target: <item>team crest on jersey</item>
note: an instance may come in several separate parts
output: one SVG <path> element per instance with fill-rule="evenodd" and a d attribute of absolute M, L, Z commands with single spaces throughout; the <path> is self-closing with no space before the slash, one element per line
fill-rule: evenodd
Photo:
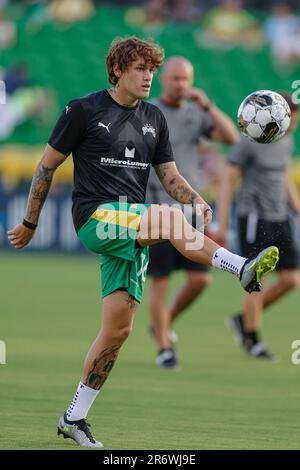
<path fill-rule="evenodd" d="M 145 124 L 142 128 L 143 134 L 144 136 L 147 133 L 151 133 L 155 139 L 156 137 L 156 131 L 154 127 L 149 123 Z"/>
<path fill-rule="evenodd" d="M 128 158 L 134 158 L 135 153 L 135 149 L 134 147 L 131 149 L 130 150 L 127 146 L 125 149 L 125 157 Z"/>

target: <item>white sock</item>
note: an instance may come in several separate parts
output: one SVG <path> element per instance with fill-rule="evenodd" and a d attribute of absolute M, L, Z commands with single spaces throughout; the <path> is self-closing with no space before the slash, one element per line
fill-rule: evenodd
<path fill-rule="evenodd" d="M 89 387 L 80 382 L 76 392 L 70 405 L 66 413 L 67 419 L 70 421 L 75 421 L 85 419 L 87 415 L 89 410 L 97 396 L 100 390 L 96 390 Z"/>
<path fill-rule="evenodd" d="M 224 248 L 220 248 L 213 253 L 212 262 L 212 266 L 219 269 L 232 273 L 239 277 L 242 268 L 247 258 L 242 257 L 238 255 L 232 253 Z"/>

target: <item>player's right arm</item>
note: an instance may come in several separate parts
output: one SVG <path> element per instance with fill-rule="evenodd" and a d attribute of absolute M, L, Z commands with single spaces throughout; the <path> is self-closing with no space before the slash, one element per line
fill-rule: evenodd
<path fill-rule="evenodd" d="M 38 225 L 38 222 L 41 211 L 50 189 L 54 172 L 63 162 L 67 157 L 47 144 L 42 158 L 38 165 L 34 174 L 28 199 L 27 208 L 24 219 L 31 224 Z M 8 238 L 13 246 L 18 249 L 22 248 L 27 245 L 34 236 L 35 230 L 27 227 L 22 223 L 8 231 Z"/>

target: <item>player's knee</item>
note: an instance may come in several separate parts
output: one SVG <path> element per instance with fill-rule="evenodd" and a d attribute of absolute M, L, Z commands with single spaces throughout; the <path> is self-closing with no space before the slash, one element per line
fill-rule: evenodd
<path fill-rule="evenodd" d="M 212 277 L 210 273 L 205 273 L 205 274 L 202 279 L 201 282 L 202 287 L 206 288 L 210 285 L 212 281 Z"/>
<path fill-rule="evenodd" d="M 298 287 L 300 283 L 300 276 L 299 272 L 294 272 L 296 273 L 292 273 L 288 276 L 287 281 L 289 289 L 294 289 Z"/>
<path fill-rule="evenodd" d="M 117 343 L 117 344 L 121 344 L 125 342 L 130 335 L 130 334 L 132 330 L 132 325 L 123 325 L 125 326 L 116 327 L 112 333 L 113 341 Z"/>
<path fill-rule="evenodd" d="M 130 335 L 132 331 L 132 325 L 128 325 L 120 329 L 119 333 L 119 337 L 123 342 L 127 340 L 127 339 Z"/>
<path fill-rule="evenodd" d="M 291 290 L 297 288 L 300 284 L 300 273 L 297 271 L 293 271 L 295 272 L 288 272 L 284 273 L 281 277 L 281 281 L 285 287 L 286 290 Z"/>
<path fill-rule="evenodd" d="M 206 288 L 210 285 L 212 281 L 212 277 L 210 273 L 196 272 L 190 272 L 188 276 L 188 279 L 189 283 L 193 289 L 196 289 L 201 290 Z"/>

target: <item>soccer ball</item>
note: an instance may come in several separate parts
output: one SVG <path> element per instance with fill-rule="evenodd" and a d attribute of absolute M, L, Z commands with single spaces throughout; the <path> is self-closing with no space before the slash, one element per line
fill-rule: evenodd
<path fill-rule="evenodd" d="M 285 99 L 278 93 L 268 90 L 261 90 L 250 94 L 242 102 L 238 110 L 238 123 L 242 134 L 251 140 L 261 143 L 270 143 L 275 142 L 284 136 L 290 125 L 290 121 L 291 111 L 289 106 Z"/>

